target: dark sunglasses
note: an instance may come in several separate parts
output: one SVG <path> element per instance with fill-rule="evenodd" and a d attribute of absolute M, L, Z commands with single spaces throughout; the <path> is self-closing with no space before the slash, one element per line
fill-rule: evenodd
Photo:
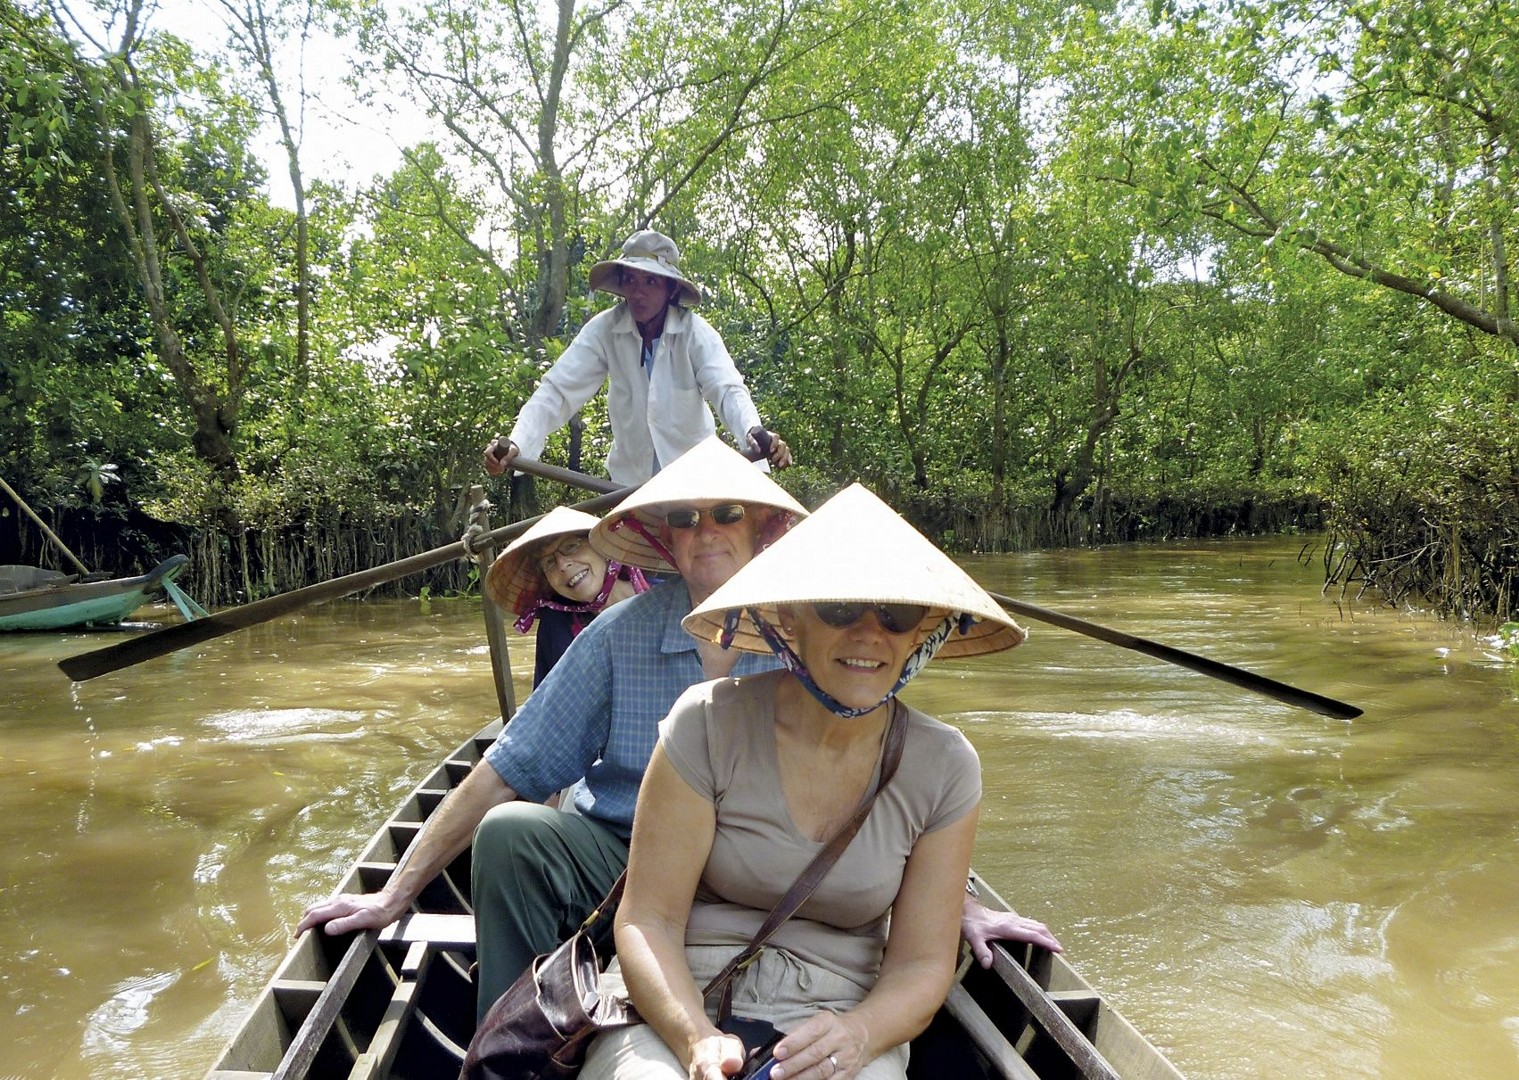
<path fill-rule="evenodd" d="M 709 514 L 714 523 L 721 526 L 731 525 L 743 520 L 746 514 L 745 505 L 734 503 L 716 506 L 706 510 L 689 509 L 671 510 L 664 514 L 665 523 L 672 529 L 689 529 L 697 526 L 703 513 Z"/>
<path fill-rule="evenodd" d="M 916 630 L 929 610 L 927 606 L 903 603 L 872 604 L 855 602 L 846 603 L 834 602 L 821 602 L 812 604 L 814 614 L 828 626 L 841 629 L 851 626 L 857 622 L 869 611 L 873 611 L 882 629 L 893 634 L 903 634 Z"/>

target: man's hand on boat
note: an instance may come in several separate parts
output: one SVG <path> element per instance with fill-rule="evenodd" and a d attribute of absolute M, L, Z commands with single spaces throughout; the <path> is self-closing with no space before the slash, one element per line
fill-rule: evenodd
<path fill-rule="evenodd" d="M 343 894 L 307 907 L 297 928 L 297 934 L 325 924 L 326 933 L 335 935 L 357 930 L 382 929 L 394 922 L 406 908 L 406 904 L 390 900 L 384 891 L 371 894 Z"/>
<path fill-rule="evenodd" d="M 967 897 L 962 916 L 961 932 L 981 968 L 991 968 L 993 961 L 992 943 L 996 941 L 1014 941 L 1034 944 L 1056 953 L 1063 952 L 1062 946 L 1045 924 L 1018 914 L 1014 911 L 994 911 L 983 906 L 973 898 Z"/>

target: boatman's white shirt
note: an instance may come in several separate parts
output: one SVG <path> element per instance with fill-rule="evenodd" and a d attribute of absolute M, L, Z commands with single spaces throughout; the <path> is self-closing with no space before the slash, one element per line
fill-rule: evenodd
<path fill-rule="evenodd" d="M 548 372 L 518 414 L 510 436 L 524 458 L 539 459 L 549 435 L 563 425 L 608 382 L 608 406 L 613 438 L 607 461 L 609 476 L 621 486 L 637 485 L 649 479 L 658 466 L 666 465 L 715 431 L 714 409 L 742 451 L 748 451 L 748 432 L 762 423 L 743 379 L 716 330 L 700 316 L 674 304 L 669 307 L 650 371 L 641 364 L 642 340 L 625 301 L 591 318 Z"/>

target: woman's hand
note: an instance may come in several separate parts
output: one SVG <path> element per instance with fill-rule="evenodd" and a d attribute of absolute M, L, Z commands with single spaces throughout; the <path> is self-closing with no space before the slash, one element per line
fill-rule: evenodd
<path fill-rule="evenodd" d="M 743 1043 L 735 1036 L 720 1033 L 701 1038 L 692 1044 L 690 1051 L 689 1080 L 722 1080 L 737 1073 L 743 1066 L 745 1056 Z"/>
<path fill-rule="evenodd" d="M 786 1036 L 775 1048 L 777 1063 L 772 1073 L 775 1080 L 850 1080 L 868 1063 L 866 1054 L 869 1039 L 863 1023 L 847 1014 L 837 1014 L 825 1011 L 814 1015 Z"/>
<path fill-rule="evenodd" d="M 990 969 L 993 963 L 992 943 L 999 940 L 1032 943 L 1056 953 L 1062 952 L 1062 945 L 1045 924 L 1012 911 L 992 911 L 968 896 L 964 903 L 961 925 L 961 931 L 980 967 Z"/>

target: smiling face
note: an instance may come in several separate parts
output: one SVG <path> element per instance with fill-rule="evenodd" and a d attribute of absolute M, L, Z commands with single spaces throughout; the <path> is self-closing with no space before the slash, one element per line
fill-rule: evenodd
<path fill-rule="evenodd" d="M 537 565 L 549 587 L 560 596 L 572 602 L 587 603 L 595 599 L 603 583 L 607 568 L 606 560 L 593 550 L 585 533 L 553 538 L 537 557 Z"/>
<path fill-rule="evenodd" d="M 709 513 L 700 514 L 693 528 L 673 528 L 666 523 L 660 527 L 661 538 L 686 582 L 693 604 L 699 604 L 754 557 L 760 528 L 769 515 L 768 509 L 748 506 L 742 518 L 725 524 Z M 713 507 L 732 505 L 732 500 L 708 500 L 682 504 L 681 508 L 709 510 Z"/>
<path fill-rule="evenodd" d="M 848 626 L 837 628 L 829 625 L 816 615 L 811 604 L 781 605 L 778 611 L 782 628 L 792 640 L 793 648 L 819 687 L 846 708 L 869 708 L 879 703 L 892 689 L 921 637 L 916 627 L 908 633 L 892 633 L 884 629 L 874 611 L 869 611 Z"/>

